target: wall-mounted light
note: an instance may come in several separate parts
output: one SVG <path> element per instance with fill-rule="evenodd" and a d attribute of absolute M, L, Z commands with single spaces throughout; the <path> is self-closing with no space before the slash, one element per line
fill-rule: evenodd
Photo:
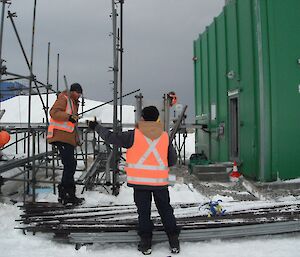
<path fill-rule="evenodd" d="M 235 75 L 235 72 L 233 71 L 229 71 L 227 74 L 227 78 L 230 79 L 234 79 Z"/>

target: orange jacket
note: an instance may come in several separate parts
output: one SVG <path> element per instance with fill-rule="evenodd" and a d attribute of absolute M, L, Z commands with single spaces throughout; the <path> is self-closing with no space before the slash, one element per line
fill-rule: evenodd
<path fill-rule="evenodd" d="M 62 121 L 56 120 L 51 117 L 50 120 L 49 127 L 48 125 L 48 130 L 47 139 L 49 139 L 53 138 L 54 134 L 54 129 L 67 132 L 69 133 L 73 133 L 75 126 L 75 124 L 69 121 Z M 72 109 L 73 111 L 75 107 L 73 101 L 70 101 L 68 100 L 68 96 L 63 94 L 63 95 L 66 99 L 67 105 L 66 103 L 65 113 L 69 114 L 67 115 L 72 115 Z M 70 103 L 71 102 L 71 106 Z"/>
<path fill-rule="evenodd" d="M 125 170 L 127 174 L 127 183 L 135 185 L 160 186 L 164 186 L 168 185 L 168 174 L 169 170 L 168 165 L 168 153 L 169 139 L 168 135 L 165 131 L 156 139 L 152 140 L 144 135 L 139 129 L 135 129 L 134 140 L 132 147 L 127 150 L 126 157 L 126 165 Z"/>

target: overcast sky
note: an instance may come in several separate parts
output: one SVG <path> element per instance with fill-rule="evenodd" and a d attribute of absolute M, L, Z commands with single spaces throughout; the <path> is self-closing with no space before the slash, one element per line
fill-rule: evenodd
<path fill-rule="evenodd" d="M 221 0 L 125 0 L 124 7 L 124 41 L 123 92 L 126 93 L 140 88 L 146 104 L 160 104 L 163 94 L 172 91 L 176 92 L 180 103 L 188 105 L 188 114 L 190 122 L 194 120 L 194 77 L 192 55 L 193 57 L 193 42 L 205 29 L 221 11 L 225 1 Z M 113 73 L 108 71 L 108 67 L 112 65 L 112 37 L 108 36 L 112 29 L 112 25 L 110 17 L 112 5 L 110 0 L 37 0 L 37 9 L 33 72 L 40 81 L 46 82 L 47 56 L 48 42 L 51 42 L 50 83 L 56 87 L 56 64 L 57 54 L 60 53 L 60 86 L 63 90 L 63 75 L 67 76 L 69 83 L 78 82 L 82 84 L 85 96 L 94 100 L 104 101 L 111 100 L 113 95 L 112 87 L 109 83 L 113 77 Z M 9 19 L 5 19 L 3 47 L 2 53 L 7 65 L 8 71 L 28 76 L 28 70 Z M 9 10 L 18 14 L 15 21 L 20 37 L 24 45 L 28 57 L 30 57 L 33 9 L 34 0 L 13 0 Z M 136 104 L 133 95 L 123 100 L 127 104 Z"/>

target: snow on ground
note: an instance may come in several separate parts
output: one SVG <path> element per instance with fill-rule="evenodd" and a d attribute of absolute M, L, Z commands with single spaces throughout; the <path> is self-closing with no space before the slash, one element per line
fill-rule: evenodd
<path fill-rule="evenodd" d="M 16 205 L 5 204 L 0 203 L 0 247 L 1 251 L 0 256 L 7 257 L 18 257 L 22 256 L 35 257 L 42 257 L 46 256 L 57 257 L 98 257 L 111 255 L 121 257 L 128 257 L 143 256 L 136 248 L 136 244 L 107 244 L 84 247 L 77 251 L 75 250 L 74 245 L 70 245 L 51 241 L 51 235 L 38 233 L 35 236 L 30 233 L 25 235 L 19 230 L 13 228 L 19 225 L 14 219 L 18 219 L 21 212 Z M 192 257 L 196 257 L 200 256 L 207 257 L 293 257 L 299 256 L 300 246 L 300 234 L 289 235 L 254 237 L 246 239 L 222 240 L 215 240 L 204 242 L 183 242 L 181 245 L 181 253 L 176 256 Z M 98 192 L 87 192 L 83 195 L 87 200 L 86 205 L 92 205 L 112 203 L 113 204 L 129 204 L 133 203 L 132 196 L 132 189 L 126 186 L 123 186 L 118 197 Z M 170 188 L 171 203 L 180 202 L 196 202 L 200 204 L 208 200 L 195 190 L 191 191 L 187 185 L 183 184 L 175 184 L 175 186 Z M 170 256 L 167 242 L 162 242 L 153 246 L 152 257 L 163 257 Z M 56 196 L 49 194 L 41 194 L 38 198 L 39 201 L 45 200 L 56 201 Z M 251 207 L 259 207 L 260 203 L 253 202 Z M 223 198 L 224 204 L 227 200 Z M 228 203 L 230 206 L 230 199 Z"/>

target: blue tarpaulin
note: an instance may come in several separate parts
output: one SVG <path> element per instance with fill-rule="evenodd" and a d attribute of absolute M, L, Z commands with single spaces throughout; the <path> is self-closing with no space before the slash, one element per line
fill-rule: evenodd
<path fill-rule="evenodd" d="M 18 82 L 1 82 L 0 85 L 0 102 L 2 102 L 6 100 L 14 97 L 21 94 L 22 89 L 26 88 L 27 87 Z"/>

